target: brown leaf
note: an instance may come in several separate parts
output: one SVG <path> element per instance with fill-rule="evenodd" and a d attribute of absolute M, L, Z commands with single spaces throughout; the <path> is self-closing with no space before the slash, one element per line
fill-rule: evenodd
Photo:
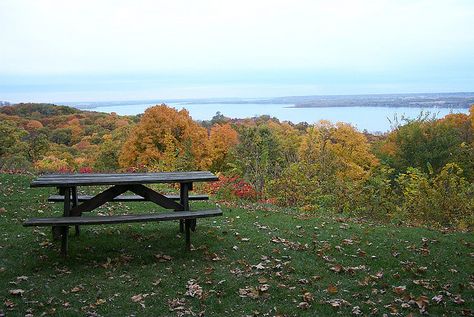
<path fill-rule="evenodd" d="M 302 303 L 301 301 L 298 305 L 298 308 L 305 310 L 309 308 L 310 308 L 311 305 L 308 302 L 304 301 Z"/>
<path fill-rule="evenodd" d="M 406 286 L 396 286 L 398 287 L 393 287 L 393 291 L 397 294 L 399 295 L 403 294 L 406 290 Z"/>
<path fill-rule="evenodd" d="M 177 299 L 168 300 L 168 305 L 170 310 L 173 311 L 183 311 L 186 309 L 185 304 L 185 300 L 184 298 L 178 299 L 180 298 L 175 298 Z M 181 313 L 180 315 L 182 315 Z"/>
<path fill-rule="evenodd" d="M 265 292 L 268 291 L 269 287 L 270 289 L 270 285 L 268 284 L 263 284 L 258 287 L 258 288 L 261 292 Z"/>
<path fill-rule="evenodd" d="M 314 300 L 313 294 L 309 292 L 305 292 L 302 296 L 304 302 L 310 302 Z"/>
<path fill-rule="evenodd" d="M 443 295 L 440 294 L 435 296 L 431 299 L 438 304 L 441 302 L 442 302 L 443 299 Z"/>
<path fill-rule="evenodd" d="M 172 257 L 168 255 L 158 254 L 156 254 L 155 257 L 158 261 L 158 262 L 162 263 L 164 262 L 171 261 L 172 259 Z"/>
<path fill-rule="evenodd" d="M 354 306 L 352 309 L 352 314 L 355 315 L 361 315 L 362 313 L 362 312 L 359 306 Z"/>
<path fill-rule="evenodd" d="M 8 308 L 10 309 L 11 308 L 15 307 L 15 303 L 12 301 L 7 299 L 4 301 L 4 305 Z"/>
<path fill-rule="evenodd" d="M 332 299 L 326 302 L 332 306 L 333 307 L 338 308 L 344 305 L 350 305 L 350 303 L 343 299 Z"/>
<path fill-rule="evenodd" d="M 427 307 L 429 302 L 428 297 L 424 296 L 419 296 L 415 301 L 416 305 L 417 304 L 420 309 L 423 309 Z"/>
<path fill-rule="evenodd" d="M 331 267 L 330 266 L 330 270 L 335 271 L 333 272 L 339 273 L 343 271 L 344 271 L 344 269 L 342 265 L 338 264 L 335 265 Z"/>
<path fill-rule="evenodd" d="M 22 296 L 25 291 L 22 289 L 11 289 L 13 290 L 9 290 L 9 292 L 11 295 L 18 296 Z"/>
<path fill-rule="evenodd" d="M 82 291 L 84 289 L 82 285 L 78 285 L 78 286 L 73 287 L 70 292 L 72 293 L 76 293 Z"/>
<path fill-rule="evenodd" d="M 196 298 L 201 299 L 203 294 L 203 290 L 201 286 L 197 284 L 195 280 L 194 279 L 190 279 L 187 283 L 187 287 L 186 285 L 187 290 L 185 294 L 187 296 L 193 297 Z"/>
<path fill-rule="evenodd" d="M 461 298 L 461 295 L 456 295 L 453 300 L 453 302 L 459 305 L 463 304 L 465 302 L 464 299 Z"/>
<path fill-rule="evenodd" d="M 327 288 L 328 293 L 333 294 L 337 293 L 338 292 L 338 288 L 332 284 L 330 284 Z"/>
<path fill-rule="evenodd" d="M 132 302 L 139 302 L 143 301 L 144 297 L 143 294 L 138 294 L 131 297 Z"/>

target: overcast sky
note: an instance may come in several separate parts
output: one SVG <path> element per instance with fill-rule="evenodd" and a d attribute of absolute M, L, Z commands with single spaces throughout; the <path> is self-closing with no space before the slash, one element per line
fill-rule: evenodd
<path fill-rule="evenodd" d="M 474 0 L 469 0 L 244 0 L 235 1 L 209 0 L 194 1 L 184 0 L 85 0 L 77 1 L 55 0 L 0 0 L 0 100 L 23 101 L 67 101 L 120 99 L 214 97 L 249 97 L 289 95 L 461 91 L 474 91 Z"/>

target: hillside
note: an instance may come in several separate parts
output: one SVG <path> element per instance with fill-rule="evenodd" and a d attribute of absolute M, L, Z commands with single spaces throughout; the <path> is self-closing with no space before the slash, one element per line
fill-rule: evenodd
<path fill-rule="evenodd" d="M 0 179 L 0 226 L 1 230 L 0 255 L 0 294 L 6 316 L 43 315 L 63 315 L 110 316 L 114 315 L 157 316 L 227 315 L 232 316 L 343 316 L 366 315 L 420 316 L 427 313 L 431 316 L 469 316 L 473 314 L 474 286 L 473 235 L 468 233 L 442 232 L 424 229 L 375 224 L 365 221 L 356 221 L 343 217 L 307 213 L 260 204 L 226 205 L 223 217 L 198 222 L 198 231 L 193 235 L 194 250 L 186 254 L 175 223 L 104 226 L 91 226 L 83 229 L 80 237 L 71 237 L 69 258 L 64 260 L 59 257 L 57 244 L 52 241 L 49 229 L 24 228 L 20 225 L 26 217 L 60 215 L 60 204 L 46 203 L 48 195 L 54 193 L 54 189 L 32 189 L 28 187 L 31 177 L 1 174 Z M 131 208 L 136 212 L 151 212 L 146 204 L 117 203 L 101 208 L 99 212 L 120 214 Z"/>

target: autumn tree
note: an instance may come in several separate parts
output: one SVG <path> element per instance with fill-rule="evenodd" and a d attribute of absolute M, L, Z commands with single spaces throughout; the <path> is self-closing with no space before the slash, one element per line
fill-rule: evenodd
<path fill-rule="evenodd" d="M 398 127 L 389 134 L 378 152 L 379 157 L 386 163 L 392 166 L 399 172 L 403 172 L 410 167 L 415 167 L 428 174 L 437 173 L 448 163 L 456 163 L 463 169 L 470 180 L 474 179 L 474 146 L 473 142 L 474 134 L 474 129 L 472 128 L 470 115 L 462 114 L 451 114 L 439 120 L 423 117 L 411 120 L 406 120 L 406 124 Z"/>
<path fill-rule="evenodd" d="M 222 171 L 226 170 L 226 162 L 228 161 L 231 151 L 238 143 L 238 133 L 234 130 L 230 124 L 226 123 L 224 124 L 216 124 L 210 129 L 209 142 L 209 156 L 211 163 L 210 169 L 213 171 Z"/>
<path fill-rule="evenodd" d="M 207 131 L 190 117 L 188 111 L 183 109 L 178 111 L 163 104 L 162 105 L 151 107 L 146 110 L 139 123 L 131 132 L 123 146 L 119 158 L 119 162 L 120 166 L 125 167 L 143 165 L 152 170 L 164 171 L 190 169 L 206 169 L 209 165 L 209 160 L 207 154 Z M 187 159 L 182 160 L 183 156 Z"/>
<path fill-rule="evenodd" d="M 265 125 L 248 127 L 243 125 L 239 127 L 239 136 L 240 142 L 235 149 L 235 162 L 236 168 L 254 187 L 259 193 L 263 193 L 266 181 L 275 177 L 281 171 L 280 164 L 280 153 L 278 141 L 272 131 Z"/>
<path fill-rule="evenodd" d="M 378 164 L 377 160 L 371 152 L 366 137 L 348 124 L 339 123 L 335 125 L 327 121 L 321 121 L 309 127 L 302 137 L 299 152 L 299 160 L 285 169 L 280 177 L 272 180 L 273 194 L 283 204 L 295 203 L 293 198 L 299 194 L 298 205 L 317 208 L 321 207 L 328 209 L 346 210 L 360 191 L 365 180 L 369 177 L 371 169 Z"/>

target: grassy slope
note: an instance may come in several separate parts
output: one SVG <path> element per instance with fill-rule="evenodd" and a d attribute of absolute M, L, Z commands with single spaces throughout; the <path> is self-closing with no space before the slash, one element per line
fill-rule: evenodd
<path fill-rule="evenodd" d="M 199 221 L 197 232 L 191 236 L 196 249 L 189 253 L 183 252 L 184 242 L 178 235 L 176 223 L 83 227 L 82 236 L 70 238 L 70 257 L 64 261 L 58 255 L 57 244 L 51 242 L 49 228 L 23 228 L 20 223 L 27 217 L 60 214 L 60 205 L 45 202 L 54 189 L 28 189 L 30 178 L 23 176 L 0 175 L 0 299 L 7 316 L 23 315 L 29 311 L 36 316 L 44 313 L 60 316 L 74 316 L 80 314 L 155 316 L 205 312 L 205 315 L 289 315 L 308 316 L 351 315 L 356 305 L 364 315 L 398 312 L 400 316 L 420 314 L 416 300 L 425 295 L 429 301 L 427 308 L 430 315 L 459 315 L 473 309 L 473 234 L 453 233 L 445 234 L 423 229 L 375 225 L 321 217 L 298 217 L 296 213 L 250 208 L 224 208 L 224 217 Z M 102 208 L 102 212 L 126 212 L 128 208 L 145 211 L 152 205 L 136 204 L 114 204 L 107 208 Z M 203 288 L 202 299 L 185 295 L 187 282 L 192 279 Z M 253 291 L 257 298 L 239 297 L 239 289 L 266 288 L 265 283 L 270 287 L 267 291 Z M 313 298 L 308 309 L 297 308 L 303 294 L 309 292 Z M 172 299 L 184 299 L 184 309 L 170 311 Z M 342 299 L 348 302 L 339 308 L 332 307 L 329 300 Z M 363 266 L 346 272 L 334 272 L 341 268 L 338 263 L 345 268 Z M 395 293 L 393 286 L 406 286 L 406 292 Z M 440 294 L 445 295 L 439 305 L 431 298 Z M 24 290 L 22 296 L 9 294 L 14 289 Z M 159 255 L 171 256 L 169 262 Z"/>

